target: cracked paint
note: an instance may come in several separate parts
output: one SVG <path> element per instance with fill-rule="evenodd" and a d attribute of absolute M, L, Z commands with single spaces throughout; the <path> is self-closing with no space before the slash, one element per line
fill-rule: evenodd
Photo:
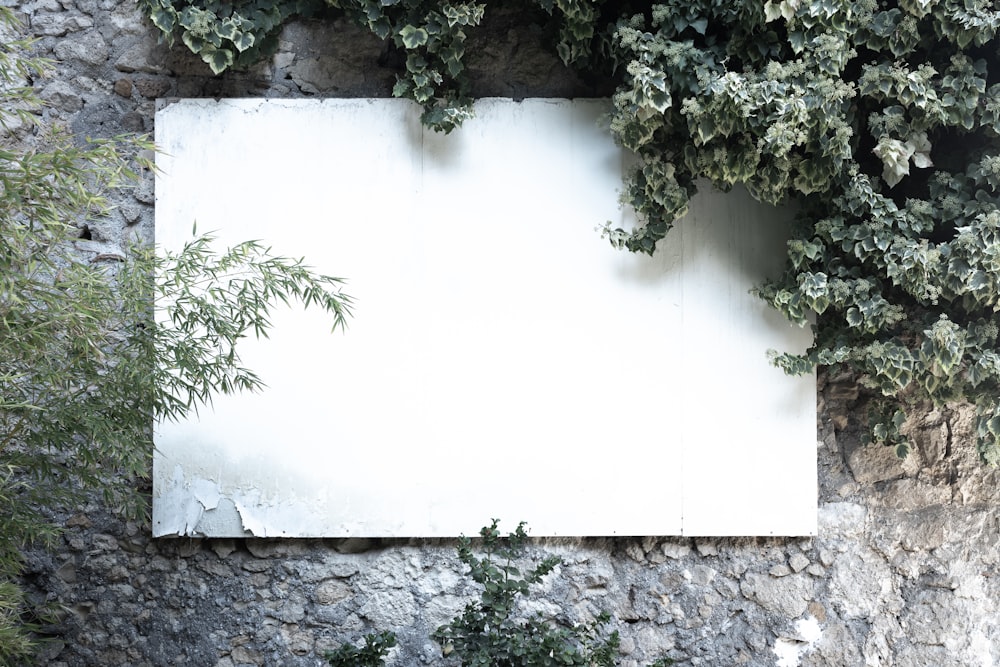
<path fill-rule="evenodd" d="M 323 519 L 317 515 L 315 505 L 291 496 L 266 498 L 259 489 L 230 486 L 221 480 L 186 476 L 183 467 L 177 464 L 168 484 L 159 484 L 156 490 L 158 501 L 154 506 L 153 523 L 155 536 L 180 536 L 279 537 L 297 536 L 314 529 Z"/>

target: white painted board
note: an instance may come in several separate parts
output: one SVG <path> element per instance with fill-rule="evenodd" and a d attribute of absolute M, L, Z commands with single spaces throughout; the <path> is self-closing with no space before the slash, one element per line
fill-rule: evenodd
<path fill-rule="evenodd" d="M 345 277 L 357 303 L 346 333 L 330 334 L 329 320 L 316 313 L 281 310 L 269 340 L 248 340 L 240 354 L 269 384 L 264 393 L 219 398 L 196 419 L 156 425 L 153 512 L 155 536 L 453 536 L 473 533 L 495 516 L 510 525 L 526 520 L 533 535 L 806 535 L 816 530 L 815 377 L 789 378 L 767 363 L 766 349 L 801 350 L 809 344 L 809 332 L 788 324 L 747 292 L 764 275 L 781 269 L 788 215 L 759 205 L 742 193 L 700 195 L 653 259 L 614 250 L 594 229 L 606 221 L 631 224 L 616 200 L 627 158 L 598 122 L 609 106 L 603 100 L 480 100 L 473 120 L 447 137 L 421 128 L 415 104 L 387 99 L 174 101 L 157 112 L 156 237 L 160 248 L 177 249 L 197 229 L 216 232 L 222 246 L 256 238 L 327 273 Z"/>

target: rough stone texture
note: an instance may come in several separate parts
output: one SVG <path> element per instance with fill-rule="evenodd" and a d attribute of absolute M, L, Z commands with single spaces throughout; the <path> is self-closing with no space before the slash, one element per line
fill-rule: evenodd
<path fill-rule="evenodd" d="M 861 446 L 862 396 L 851 378 L 821 378 L 818 400 L 819 536 L 811 539 L 745 538 L 708 539 L 646 538 L 545 540 L 532 544 L 533 554 L 557 553 L 566 560 L 526 607 L 579 620 L 609 610 L 622 637 L 623 667 L 637 667 L 665 654 L 687 665 L 919 666 L 1000 665 L 1000 472 L 981 467 L 973 450 L 973 413 L 963 407 L 929 410 L 906 426 L 917 446 L 913 458 L 901 463 L 889 451 Z M 62 516 L 66 532 L 56 552 L 30 551 L 26 583 L 35 601 L 61 605 L 57 622 L 43 630 L 52 638 L 39 661 L 55 667 L 149 665 L 320 665 L 322 652 L 371 631 L 395 630 L 401 638 L 390 665 L 446 664 L 429 633 L 458 612 L 473 592 L 449 541 L 337 540 L 151 540 L 148 526 L 123 521 L 95 503 Z M 44 55 L 58 59 L 54 78 L 37 83 L 52 106 L 45 119 L 64 123 L 82 136 L 109 136 L 125 131 L 152 131 L 156 97 L 241 96 L 389 96 L 399 58 L 364 32 L 345 25 L 334 39 L 323 24 L 305 21 L 287 27 L 274 60 L 252 70 L 213 77 L 198 57 L 162 45 L 131 2 L 40 0 L 13 4 Z M 509 12 L 495 12 L 467 49 L 474 94 L 504 96 L 591 96 L 609 93 L 607 84 L 585 82 L 566 70 L 542 45 L 544 36 Z M 152 240 L 152 177 L 122 198 L 115 216 L 88 228 L 80 253 L 121 253 L 130 239 Z"/>

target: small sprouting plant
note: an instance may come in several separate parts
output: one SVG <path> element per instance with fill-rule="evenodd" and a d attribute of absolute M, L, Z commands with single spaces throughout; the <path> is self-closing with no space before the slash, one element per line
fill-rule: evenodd
<path fill-rule="evenodd" d="M 471 539 L 464 537 L 459 540 L 458 558 L 470 568 L 469 576 L 483 588 L 479 599 L 469 603 L 461 614 L 436 630 L 432 636 L 441 645 L 444 656 L 458 657 L 462 666 L 503 667 L 591 666 L 614 666 L 620 639 L 617 632 L 604 633 L 604 627 L 611 617 L 603 612 L 592 622 L 572 625 L 563 621 L 538 617 L 520 618 L 516 612 L 518 597 L 528 594 L 530 586 L 538 583 L 561 563 L 559 556 L 549 556 L 523 574 L 514 563 L 522 557 L 527 536 L 523 522 L 505 538 L 500 535 L 496 519 L 481 531 L 483 557 L 473 554 Z"/>
<path fill-rule="evenodd" d="M 498 530 L 499 520 L 495 519 L 480 530 L 482 557 L 473 554 L 472 540 L 464 536 L 459 539 L 458 557 L 469 569 L 468 575 L 482 588 L 479 598 L 469 603 L 460 614 L 434 632 L 431 637 L 441 645 L 443 656 L 463 667 L 615 667 L 618 663 L 620 641 L 618 631 L 606 631 L 613 618 L 605 611 L 589 622 L 572 624 L 560 618 L 526 617 L 518 613 L 518 600 L 563 562 L 559 556 L 547 556 L 523 574 L 516 564 L 523 559 L 527 535 L 524 522 L 504 538 Z M 389 650 L 396 645 L 396 637 L 391 631 L 365 635 L 363 648 L 347 643 L 323 655 L 327 662 L 334 667 L 382 667 Z M 675 661 L 662 656 L 648 667 L 667 667 Z"/>
<path fill-rule="evenodd" d="M 325 652 L 324 658 L 331 667 L 382 667 L 386 664 L 384 658 L 396 644 L 396 638 L 393 632 L 385 631 L 377 634 L 371 633 L 364 637 L 365 645 L 361 647 L 346 643 L 334 650 Z"/>

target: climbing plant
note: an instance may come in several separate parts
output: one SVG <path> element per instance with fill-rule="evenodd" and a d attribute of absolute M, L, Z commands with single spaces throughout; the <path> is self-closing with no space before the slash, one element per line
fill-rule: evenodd
<path fill-rule="evenodd" d="M 200 55 L 216 75 L 232 67 L 246 66 L 272 55 L 278 46 L 277 37 L 283 24 L 292 17 L 315 16 L 323 12 L 345 16 L 404 54 L 392 94 L 416 101 L 424 108 L 423 123 L 439 131 L 450 132 L 472 115 L 472 100 L 469 95 L 464 62 L 467 31 L 480 25 L 486 6 L 484 2 L 440 2 L 429 0 L 244 0 L 223 3 L 219 0 L 138 0 L 139 5 L 160 32 L 162 38 L 172 45 L 178 39 L 194 53 Z M 516 3 L 528 10 L 535 10 L 538 16 L 549 16 L 558 26 L 557 52 L 568 63 L 581 64 L 590 61 L 598 16 L 597 6 L 604 1 L 570 0 L 527 0 Z"/>
<path fill-rule="evenodd" d="M 640 223 L 633 229 L 605 228 L 612 244 L 635 252 L 654 253 L 699 187 L 744 187 L 758 200 L 773 204 L 796 200 L 798 213 L 784 274 L 759 287 L 758 295 L 794 322 L 815 327 L 814 344 L 803 354 L 774 353 L 774 362 L 789 373 L 809 372 L 818 365 L 852 370 L 874 394 L 871 439 L 909 451 L 900 428 L 915 405 L 968 399 L 979 411 L 979 451 L 986 462 L 1000 466 L 1000 354 L 997 313 L 1000 308 L 1000 63 L 997 56 L 998 2 L 986 0 L 664 0 L 657 2 L 582 0 L 520 0 L 527 16 L 545 25 L 555 52 L 572 67 L 615 74 L 617 85 L 609 126 L 616 140 L 638 157 L 623 187 L 623 204 L 635 209 Z M 328 0 L 325 10 L 347 14 L 406 55 L 394 93 L 423 104 L 425 124 L 449 132 L 471 114 L 463 64 L 464 44 L 488 9 L 488 4 L 415 0 Z M 163 34 L 193 43 L 219 73 L 244 53 L 229 26 L 237 22 L 261 44 L 279 28 L 279 18 L 319 9 L 286 3 L 139 0 Z M 276 19 L 259 23 L 247 17 L 266 8 Z M 231 50 L 233 57 L 218 58 L 211 49 Z"/>
<path fill-rule="evenodd" d="M 724 190 L 741 183 L 759 200 L 775 204 L 795 198 L 802 205 L 783 276 L 758 288 L 760 296 L 796 323 L 817 319 L 815 343 L 804 355 L 776 354 L 775 362 L 790 373 L 807 372 L 817 365 L 849 367 L 876 393 L 871 438 L 895 446 L 901 456 L 909 449 L 900 432 L 908 407 L 927 401 L 972 400 L 980 410 L 980 453 L 990 464 L 1000 464 L 1000 359 L 997 346 L 998 275 L 998 125 L 1000 102 L 995 38 L 1000 19 L 995 3 L 946 1 L 854 2 L 827 0 L 754 3 L 673 0 L 621 24 L 614 35 L 629 65 L 614 101 L 613 130 L 623 145 L 637 152 L 640 161 L 628 184 L 624 200 L 639 212 L 644 224 L 633 230 L 606 230 L 613 242 L 632 250 L 652 253 L 704 179 Z"/>

